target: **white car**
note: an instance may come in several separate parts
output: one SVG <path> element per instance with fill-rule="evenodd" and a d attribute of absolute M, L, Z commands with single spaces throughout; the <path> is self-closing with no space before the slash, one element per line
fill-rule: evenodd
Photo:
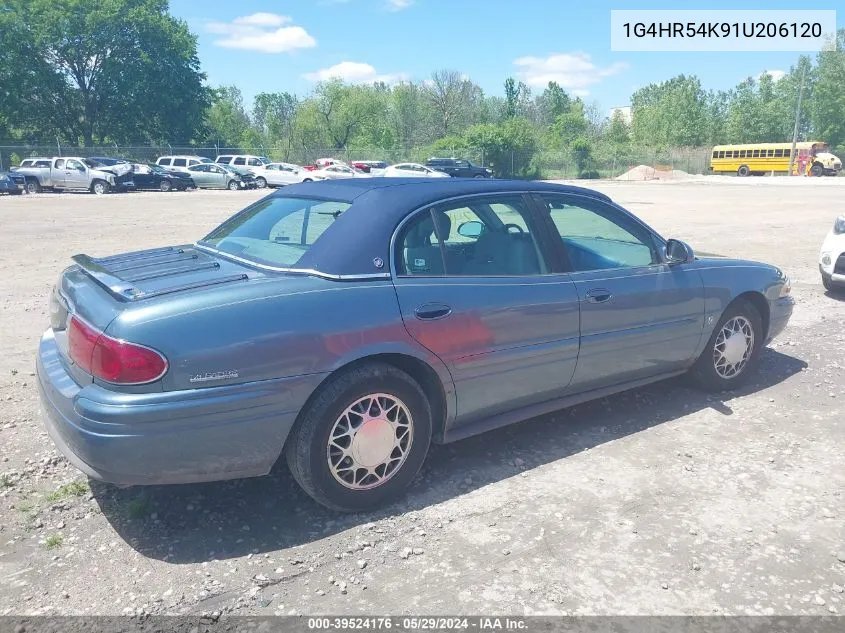
<path fill-rule="evenodd" d="M 438 171 L 417 163 L 400 163 L 387 168 L 384 173 L 384 177 L 416 177 L 439 178 L 449 178 L 450 176 L 444 172 Z"/>
<path fill-rule="evenodd" d="M 207 163 L 211 164 L 213 162 L 210 158 L 194 155 L 174 155 L 172 156 L 162 156 L 157 159 L 156 164 L 168 170 L 189 173 L 189 168 L 201 164 Z"/>
<path fill-rule="evenodd" d="M 819 267 L 824 287 L 828 290 L 845 290 L 845 215 L 840 215 L 836 220 L 831 230 L 826 237 L 821 248 L 819 259 Z"/>
<path fill-rule="evenodd" d="M 314 172 L 305 169 L 297 165 L 280 162 L 267 164 L 261 168 L 249 168 L 255 173 L 259 188 L 266 186 L 276 187 L 305 182 L 321 180 L 325 180 L 325 177 Z"/>
<path fill-rule="evenodd" d="M 372 178 L 371 175 L 352 168 L 344 164 L 333 164 L 321 169 L 316 169 L 307 173 L 316 176 L 320 176 L 326 179 L 361 178 Z"/>

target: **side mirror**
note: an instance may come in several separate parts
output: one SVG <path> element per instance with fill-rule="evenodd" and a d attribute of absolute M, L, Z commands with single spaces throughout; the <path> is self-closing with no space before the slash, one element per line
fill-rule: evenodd
<path fill-rule="evenodd" d="M 674 239 L 669 239 L 666 243 L 665 249 L 667 261 L 670 265 L 686 263 L 694 260 L 694 254 L 692 248 L 686 243 L 680 240 Z"/>
<path fill-rule="evenodd" d="M 465 237 L 472 238 L 478 238 L 483 233 L 484 225 L 478 221 L 469 221 L 461 224 L 458 228 L 458 234 Z"/>

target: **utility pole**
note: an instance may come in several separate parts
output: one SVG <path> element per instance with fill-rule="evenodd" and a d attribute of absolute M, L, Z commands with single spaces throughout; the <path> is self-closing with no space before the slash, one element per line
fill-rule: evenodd
<path fill-rule="evenodd" d="M 795 154 L 800 118 L 801 107 L 802 103 L 806 70 L 806 64 L 802 69 L 801 81 L 798 100 L 797 103 L 794 128 L 791 151 L 790 155 L 789 172 L 790 177 L 793 173 L 793 169 L 795 160 Z"/>

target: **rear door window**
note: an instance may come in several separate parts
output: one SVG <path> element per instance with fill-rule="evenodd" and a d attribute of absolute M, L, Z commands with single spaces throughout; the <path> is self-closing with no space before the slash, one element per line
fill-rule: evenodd
<path fill-rule="evenodd" d="M 171 159 L 169 158 L 160 158 L 157 163 L 163 166 L 167 166 L 171 165 Z"/>
<path fill-rule="evenodd" d="M 242 157 L 236 157 L 233 162 L 234 165 L 244 165 L 246 160 Z"/>
<path fill-rule="evenodd" d="M 186 159 L 182 158 L 176 158 L 178 159 L 173 159 L 173 166 L 182 167 L 186 167 L 187 163 Z"/>

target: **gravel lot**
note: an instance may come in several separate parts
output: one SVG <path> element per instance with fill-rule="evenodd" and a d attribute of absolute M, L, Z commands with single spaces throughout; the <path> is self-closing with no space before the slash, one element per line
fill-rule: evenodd
<path fill-rule="evenodd" d="M 0 199 L 0 307 L 0 447 L 0 615 L 161 613 L 320 614 L 828 614 L 845 612 L 845 301 L 823 292 L 816 265 L 819 245 L 845 201 L 845 179 L 711 179 L 701 182 L 595 184 L 667 236 L 682 238 L 701 251 L 762 260 L 781 266 L 791 277 L 798 306 L 787 332 L 764 352 L 757 378 L 742 391 L 719 398 L 704 395 L 675 380 L 547 416 L 447 446 L 433 447 L 423 472 L 404 501 L 377 514 L 338 517 L 301 494 L 283 467 L 271 477 L 216 484 L 117 490 L 88 481 L 57 454 L 41 426 L 34 374 L 36 341 L 47 324 L 47 294 L 60 271 L 78 251 L 97 256 L 194 240 L 262 192 L 137 193 L 128 195 L 46 194 Z"/>

